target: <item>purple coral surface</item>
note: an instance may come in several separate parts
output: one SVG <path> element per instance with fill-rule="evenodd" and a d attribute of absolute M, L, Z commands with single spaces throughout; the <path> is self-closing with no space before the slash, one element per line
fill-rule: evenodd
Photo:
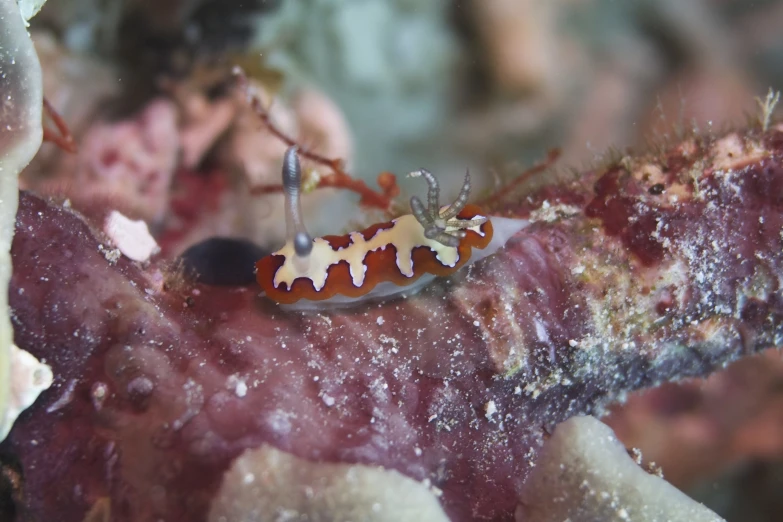
<path fill-rule="evenodd" d="M 779 284 L 783 271 L 783 131 L 687 140 L 665 153 L 634 157 L 565 181 L 552 182 L 521 198 L 505 197 L 502 212 L 535 221 L 497 254 L 446 280 L 440 280 L 413 297 L 331 313 L 303 315 L 283 312 L 258 296 L 256 286 L 232 288 L 197 285 L 173 291 L 160 284 L 163 265 L 140 266 L 123 258 L 112 264 L 103 253 L 100 239 L 76 212 L 22 192 L 12 253 L 15 266 L 9 294 L 17 344 L 52 365 L 57 381 L 17 423 L 0 450 L 18 458 L 24 485 L 17 513 L 35 520 L 81 521 L 95 503 L 109 498 L 112 520 L 203 521 L 223 474 L 242 451 L 266 443 L 309 460 L 383 465 L 418 480 L 430 479 L 452 520 L 513 520 L 518 497 L 542 439 L 554 424 L 578 413 L 598 413 L 621 393 L 689 375 L 702 375 L 744 354 L 781 343 L 783 308 Z"/>

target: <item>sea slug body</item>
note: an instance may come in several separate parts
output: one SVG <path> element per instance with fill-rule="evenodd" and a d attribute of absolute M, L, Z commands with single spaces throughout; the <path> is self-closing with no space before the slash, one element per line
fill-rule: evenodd
<path fill-rule="evenodd" d="M 256 277 L 266 296 L 289 309 L 304 310 L 345 306 L 364 301 L 415 293 L 435 277 L 450 275 L 469 263 L 492 254 L 514 234 L 529 224 L 524 220 L 488 217 L 476 206 L 467 204 L 471 180 L 467 174 L 458 199 L 451 205 L 442 207 L 438 204 L 439 187 L 433 175 L 423 169 L 410 174 L 414 177 L 424 177 L 429 185 L 427 208 L 417 197 L 411 198 L 412 213 L 385 223 L 375 224 L 362 231 L 341 236 L 309 237 L 302 222 L 299 197 L 301 174 L 296 150 L 293 146 L 286 153 L 283 170 L 289 240 L 281 249 L 256 262 Z"/>

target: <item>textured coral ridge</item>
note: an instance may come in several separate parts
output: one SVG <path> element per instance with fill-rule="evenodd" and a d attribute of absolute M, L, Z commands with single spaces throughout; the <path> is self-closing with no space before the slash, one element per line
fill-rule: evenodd
<path fill-rule="evenodd" d="M 544 187 L 506 210 L 535 222 L 495 255 L 425 289 L 415 297 L 332 314 L 286 314 L 257 296 L 257 287 L 164 290 L 156 266 L 141 268 L 124 258 L 111 265 L 99 249 L 99 242 L 78 216 L 27 194 L 21 195 L 10 296 L 17 344 L 52 365 L 57 381 L 17 423 L 1 450 L 18 458 L 24 478 L 24 510 L 36 520 L 81 521 L 92 506 L 110 507 L 113 520 L 203 520 L 225 470 L 243 450 L 267 444 L 306 460 L 381 465 L 433 486 L 451 520 L 511 520 L 545 430 L 574 414 L 596 412 L 625 391 L 688 375 L 701 375 L 749 351 L 781 343 L 781 231 L 783 215 L 783 131 L 685 141 L 673 149 L 644 158 L 625 158 L 610 168 L 590 172 L 574 180 Z"/>

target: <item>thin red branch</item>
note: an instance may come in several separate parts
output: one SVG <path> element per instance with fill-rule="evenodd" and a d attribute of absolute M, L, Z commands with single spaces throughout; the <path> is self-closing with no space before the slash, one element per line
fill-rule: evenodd
<path fill-rule="evenodd" d="M 516 177 L 507 184 L 496 189 L 488 196 L 476 203 L 483 207 L 492 207 L 492 205 L 497 203 L 506 195 L 512 193 L 518 187 L 522 185 L 536 175 L 548 169 L 558 160 L 561 155 L 561 151 L 558 147 L 548 151 L 546 159 L 534 165 Z"/>
<path fill-rule="evenodd" d="M 50 118 L 56 127 L 56 131 L 46 126 L 43 129 L 43 140 L 54 144 L 64 151 L 71 153 L 76 153 L 78 148 L 71 132 L 63 118 L 53 107 L 48 100 L 44 96 L 43 103 L 44 114 Z"/>
<path fill-rule="evenodd" d="M 319 180 L 316 188 L 329 187 L 344 189 L 352 191 L 360 195 L 360 205 L 378 208 L 385 211 L 390 209 L 394 198 L 400 194 L 395 175 L 387 172 L 382 173 L 377 177 L 381 191 L 374 191 L 362 180 L 354 178 L 345 172 L 343 160 L 329 158 L 301 145 L 293 138 L 281 130 L 273 123 L 269 112 L 258 97 L 251 92 L 247 78 L 242 70 L 237 67 L 233 70 L 240 88 L 245 91 L 250 106 L 270 133 L 287 145 L 298 147 L 298 152 L 301 157 L 329 168 L 333 173 L 322 176 Z M 284 189 L 281 185 L 254 186 L 250 190 L 252 195 L 280 192 Z"/>

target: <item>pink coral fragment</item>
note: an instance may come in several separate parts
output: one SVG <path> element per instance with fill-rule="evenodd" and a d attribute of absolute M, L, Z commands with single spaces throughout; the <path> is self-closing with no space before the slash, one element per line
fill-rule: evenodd
<path fill-rule="evenodd" d="M 106 197 L 114 201 L 114 205 L 149 222 L 160 221 L 167 209 L 169 187 L 177 164 L 180 142 L 177 126 L 177 110 L 173 103 L 165 100 L 157 100 L 152 102 L 134 119 L 112 123 L 104 123 L 91 127 L 83 138 L 79 156 L 79 164 L 73 175 L 73 185 L 80 190 L 71 197 L 77 200 Z"/>

